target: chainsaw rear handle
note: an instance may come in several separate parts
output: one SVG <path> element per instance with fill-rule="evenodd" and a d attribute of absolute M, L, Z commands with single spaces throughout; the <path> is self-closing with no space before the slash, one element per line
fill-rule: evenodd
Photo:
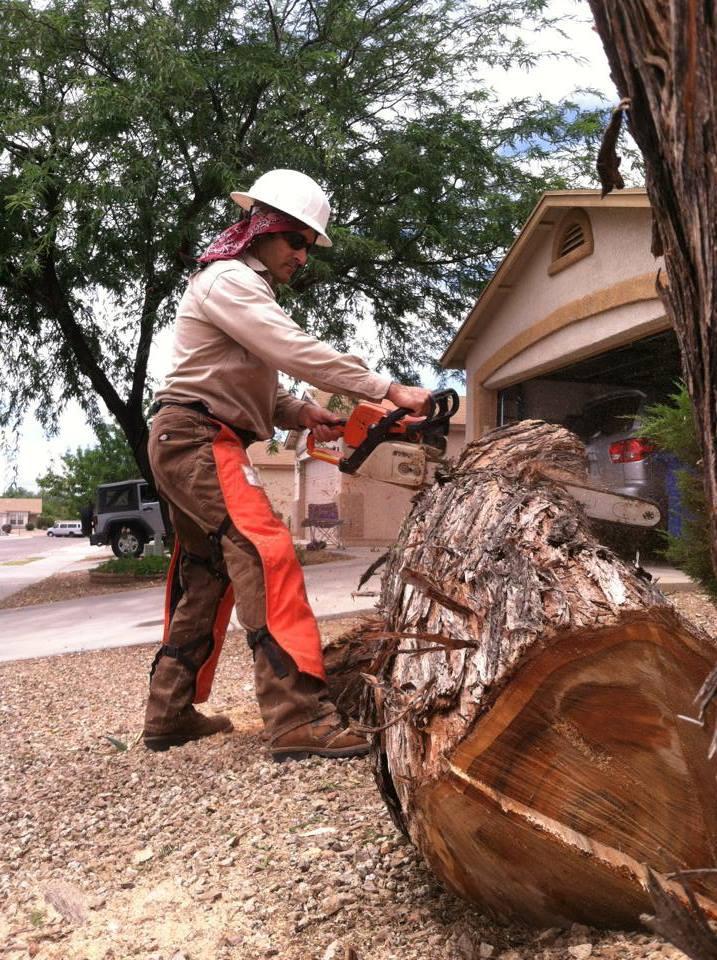
<path fill-rule="evenodd" d="M 329 463 L 338 467 L 343 458 L 340 453 L 323 449 L 317 449 L 313 431 L 310 431 L 307 437 L 306 449 L 309 456 L 315 459 Z M 338 424 L 336 429 L 342 429 Z"/>

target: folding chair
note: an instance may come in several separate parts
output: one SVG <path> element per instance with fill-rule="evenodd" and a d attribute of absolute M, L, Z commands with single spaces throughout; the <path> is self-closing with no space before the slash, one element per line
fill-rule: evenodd
<path fill-rule="evenodd" d="M 309 546 L 315 545 L 315 549 L 321 544 L 343 550 L 342 527 L 343 522 L 339 517 L 337 504 L 332 502 L 317 504 L 308 504 L 308 517 L 303 521 L 302 526 L 309 529 L 310 541 Z"/>

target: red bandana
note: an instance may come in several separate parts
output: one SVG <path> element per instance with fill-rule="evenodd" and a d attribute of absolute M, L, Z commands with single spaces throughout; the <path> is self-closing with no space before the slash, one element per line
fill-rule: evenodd
<path fill-rule="evenodd" d="M 250 218 L 235 223 L 220 234 L 196 261 L 200 263 L 207 263 L 219 260 L 235 259 L 247 250 L 254 238 L 261 235 L 287 231 L 302 231 L 306 229 L 306 225 L 284 213 L 255 206 Z"/>

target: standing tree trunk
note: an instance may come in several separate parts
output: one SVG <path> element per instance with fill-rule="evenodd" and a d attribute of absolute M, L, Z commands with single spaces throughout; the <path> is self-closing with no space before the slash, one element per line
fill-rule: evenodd
<path fill-rule="evenodd" d="M 667 283 L 660 282 L 660 291 L 679 343 L 687 385 L 694 404 L 703 457 L 705 482 L 711 528 L 712 562 L 717 572 L 717 453 L 714 445 L 717 434 L 717 16 L 713 0 L 588 0 L 621 98 L 630 98 L 629 127 L 646 161 L 646 184 L 655 222 L 655 252 L 664 252 Z"/>
<path fill-rule="evenodd" d="M 499 916 L 546 925 L 578 921 L 596 925 L 634 926 L 649 907 L 646 865 L 661 874 L 711 861 L 717 848 L 717 806 L 706 729 L 679 716 L 694 716 L 694 697 L 714 658 L 714 646 L 702 632 L 682 620 L 652 582 L 597 543 L 577 503 L 552 478 L 559 475 L 585 476 L 584 448 L 572 434 L 557 426 L 527 421 L 490 433 L 474 443 L 417 500 L 392 551 L 383 583 L 384 636 L 379 641 L 363 718 L 376 732 L 374 759 L 379 786 L 397 824 L 406 831 L 436 873 L 453 890 Z M 708 876 L 697 889 L 709 902 L 717 898 L 717 881 Z"/>

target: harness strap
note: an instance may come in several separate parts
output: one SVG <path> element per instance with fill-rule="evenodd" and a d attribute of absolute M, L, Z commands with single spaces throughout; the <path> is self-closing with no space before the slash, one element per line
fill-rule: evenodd
<path fill-rule="evenodd" d="M 215 569 L 223 566 L 223 551 L 221 545 L 221 540 L 226 534 L 232 522 L 231 517 L 227 514 L 215 532 L 210 532 L 207 536 L 210 546 L 211 561 Z M 229 580 L 227 575 L 223 571 L 223 579 Z"/>
<path fill-rule="evenodd" d="M 224 564 L 221 542 L 222 537 L 226 534 L 231 524 L 231 518 L 227 515 L 216 530 L 207 534 L 210 550 L 210 557 L 204 557 L 191 553 L 181 546 L 181 557 L 193 564 L 205 567 L 214 578 L 223 583 L 228 583 L 230 579 Z"/>
<path fill-rule="evenodd" d="M 254 631 L 247 631 L 247 642 L 252 652 L 254 660 L 256 657 L 256 650 L 257 646 L 261 646 L 276 676 L 281 679 L 287 676 L 289 672 L 280 648 L 266 626 L 263 626 Z"/>
<path fill-rule="evenodd" d="M 155 400 L 148 410 L 149 416 L 155 416 L 163 407 L 174 406 L 188 408 L 200 414 L 213 421 L 223 424 L 233 431 L 246 447 L 257 440 L 257 434 L 253 431 L 244 429 L 219 419 L 215 414 L 211 413 L 206 405 L 200 401 L 188 402 L 184 402 L 169 400 Z"/>
<path fill-rule="evenodd" d="M 210 654 L 214 639 L 210 636 L 201 636 L 180 647 L 164 643 L 160 647 L 153 661 L 150 671 L 150 682 L 155 672 L 161 656 L 167 656 L 177 660 L 191 672 L 195 673 L 200 669 L 201 665 L 195 665 L 185 654 L 195 650 L 206 643 L 210 643 Z"/>

